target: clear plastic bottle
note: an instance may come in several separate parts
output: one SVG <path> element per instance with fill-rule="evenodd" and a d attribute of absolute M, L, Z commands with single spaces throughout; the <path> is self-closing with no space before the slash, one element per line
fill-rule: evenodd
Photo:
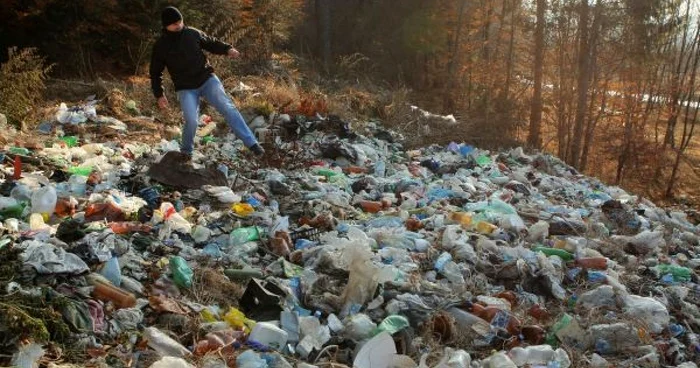
<path fill-rule="evenodd" d="M 512 360 L 516 365 L 520 366 L 531 365 L 529 366 L 545 365 L 554 360 L 555 356 L 553 348 L 549 345 L 534 345 L 536 346 L 520 347 L 516 347 L 510 350 L 509 354 Z"/>
<path fill-rule="evenodd" d="M 378 177 L 385 177 L 386 173 L 386 165 L 384 161 L 382 160 L 378 160 L 375 164 L 375 175 Z"/>
<path fill-rule="evenodd" d="M 144 329 L 143 337 L 148 341 L 148 346 L 150 347 L 160 354 L 164 356 L 184 357 L 190 354 L 189 350 L 166 334 L 154 327 L 148 327 Z"/>

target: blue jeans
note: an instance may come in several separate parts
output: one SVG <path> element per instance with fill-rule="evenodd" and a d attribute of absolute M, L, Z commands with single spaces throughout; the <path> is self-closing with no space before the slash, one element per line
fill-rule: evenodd
<path fill-rule="evenodd" d="M 246 147 L 251 147 L 258 142 L 240 113 L 226 93 L 222 84 L 217 76 L 212 75 L 203 85 L 196 89 L 179 90 L 177 93 L 179 99 L 185 122 L 183 128 L 182 135 L 181 152 L 191 155 L 194 147 L 194 137 L 198 126 L 199 114 L 199 105 L 200 97 L 204 97 L 217 111 L 223 115 L 227 123 L 236 136 L 241 139 Z"/>

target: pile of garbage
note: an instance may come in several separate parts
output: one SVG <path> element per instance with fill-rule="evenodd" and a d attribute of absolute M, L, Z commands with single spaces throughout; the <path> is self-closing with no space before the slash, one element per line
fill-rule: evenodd
<path fill-rule="evenodd" d="M 696 271 L 700 268 L 700 227 L 682 211 L 667 211 L 642 198 L 582 175 L 550 154 L 527 154 L 520 149 L 494 153 L 459 143 L 406 151 L 397 135 L 372 122 L 356 132 L 336 117 L 310 119 L 282 115 L 254 118 L 256 133 L 267 147 L 268 157 L 257 161 L 233 135 L 212 135 L 214 122 L 204 115 L 192 164 L 182 162 L 176 140 L 152 146 L 135 142 L 88 142 L 84 136 L 53 136 L 43 148 L 8 147 L 4 152 L 0 196 L 1 235 L 0 246 L 0 364 L 21 367 L 293 367 L 420 368 L 589 367 L 695 367 L 700 357 L 700 287 Z M 68 124 L 118 124 L 113 120 L 99 117 L 94 110 L 62 107 L 56 120 L 40 126 L 48 135 Z"/>

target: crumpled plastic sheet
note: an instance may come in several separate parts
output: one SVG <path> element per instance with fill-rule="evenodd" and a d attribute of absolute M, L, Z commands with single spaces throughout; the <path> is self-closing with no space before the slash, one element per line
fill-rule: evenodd
<path fill-rule="evenodd" d="M 22 243 L 20 247 L 24 249 L 20 257 L 23 262 L 31 266 L 40 274 L 58 274 L 62 273 L 79 274 L 89 271 L 87 264 L 75 254 L 67 252 L 63 249 L 56 247 L 51 244 L 30 240 Z"/>

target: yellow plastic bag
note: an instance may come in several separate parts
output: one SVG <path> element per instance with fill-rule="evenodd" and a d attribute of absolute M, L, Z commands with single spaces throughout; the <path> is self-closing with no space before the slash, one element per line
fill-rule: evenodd
<path fill-rule="evenodd" d="M 237 203 L 232 206 L 233 211 L 238 215 L 241 216 L 247 216 L 251 214 L 255 211 L 252 205 L 251 205 L 247 203 Z"/>
<path fill-rule="evenodd" d="M 252 329 L 255 326 L 256 322 L 247 318 L 242 312 L 235 308 L 231 307 L 224 317 L 224 321 L 228 323 L 231 326 L 237 329 L 243 329 L 244 333 L 249 333 Z"/>

